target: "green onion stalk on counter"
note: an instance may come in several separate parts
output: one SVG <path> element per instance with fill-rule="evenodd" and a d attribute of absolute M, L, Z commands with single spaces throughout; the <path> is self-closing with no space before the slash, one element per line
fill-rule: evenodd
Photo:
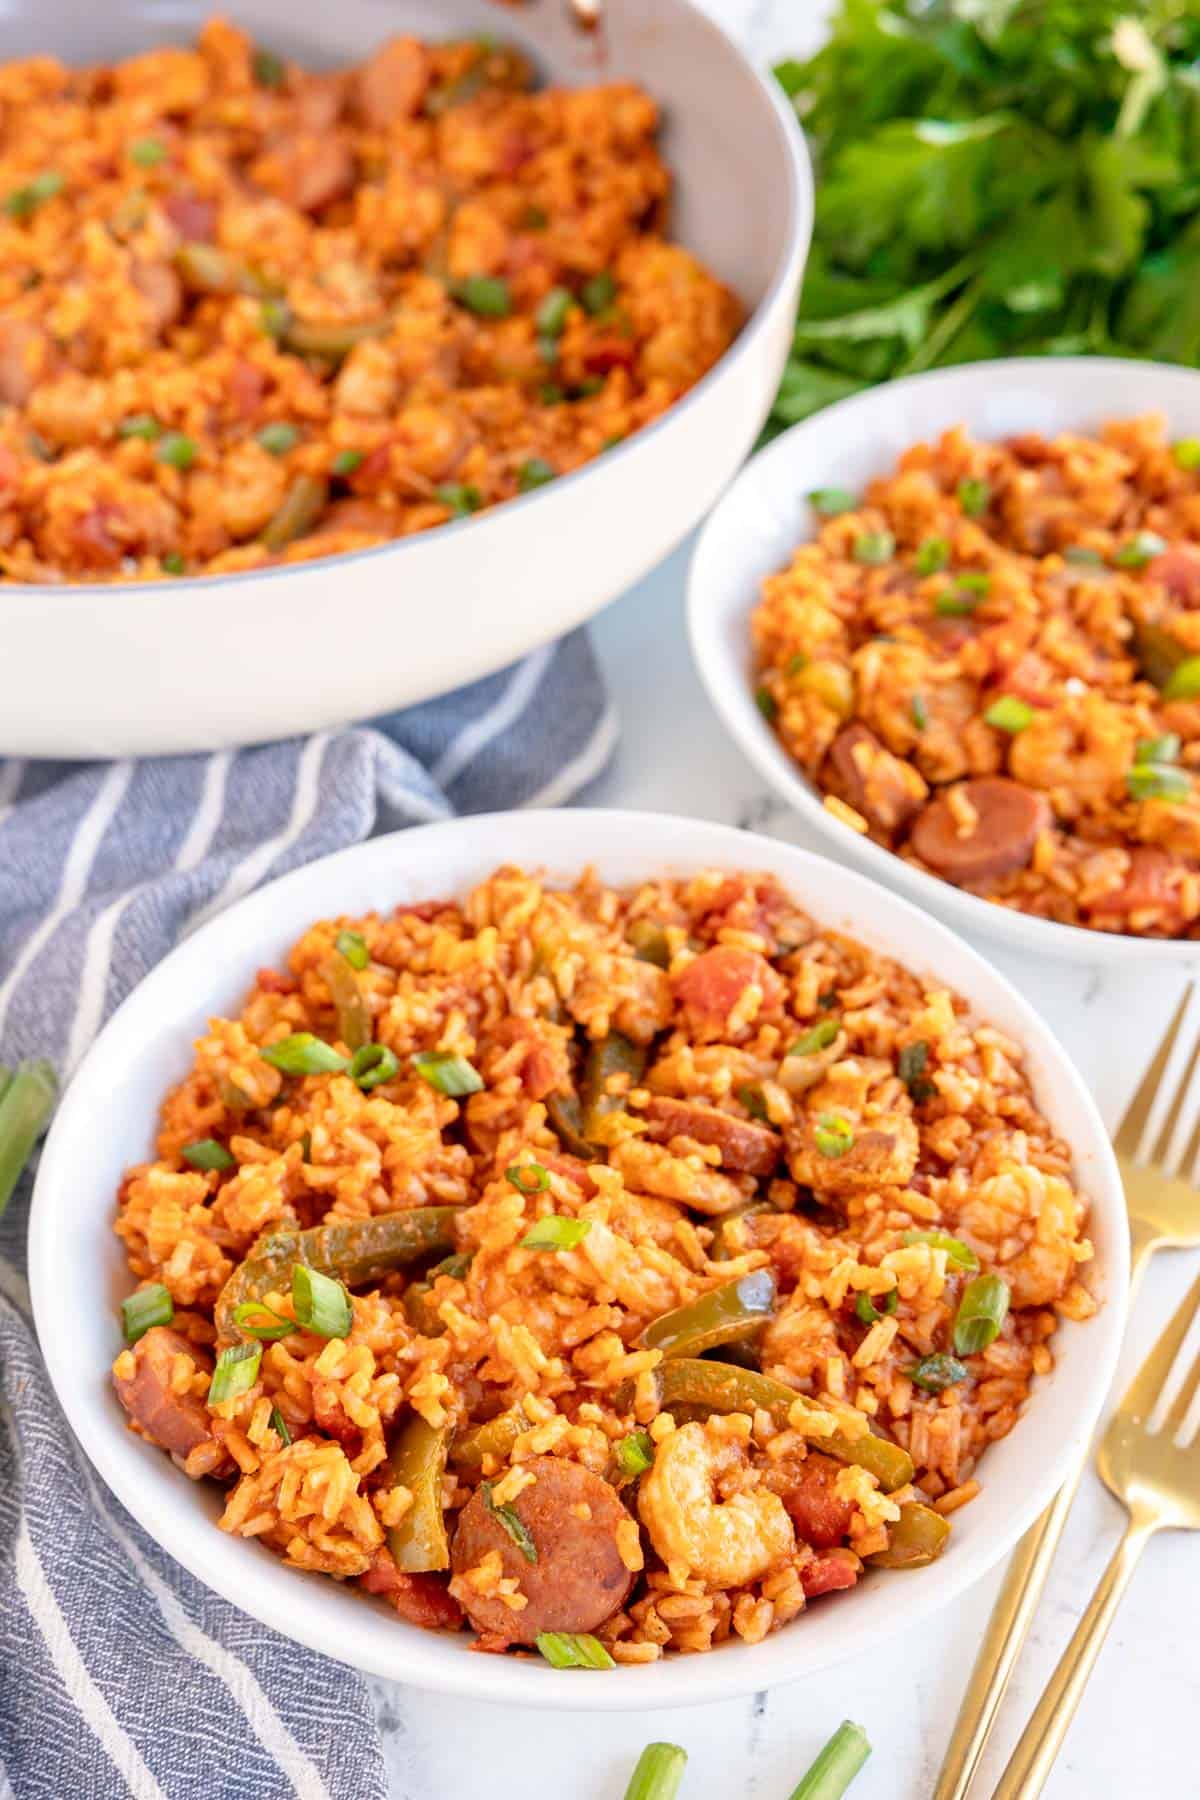
<path fill-rule="evenodd" d="M 871 1745 L 862 1727 L 848 1720 L 841 1724 L 792 1791 L 789 1800 L 841 1800 L 871 1753 Z M 687 1763 L 687 1753 L 679 1746 L 661 1742 L 648 1744 L 641 1754 L 625 1792 L 624 1800 L 674 1800 L 679 1793 Z"/>
<path fill-rule="evenodd" d="M 48 1123 L 57 1095 L 57 1078 L 52 1065 L 43 1059 L 21 1062 L 15 1069 L 0 1066 L 0 1216 L 6 1208 L 19 1178 Z"/>

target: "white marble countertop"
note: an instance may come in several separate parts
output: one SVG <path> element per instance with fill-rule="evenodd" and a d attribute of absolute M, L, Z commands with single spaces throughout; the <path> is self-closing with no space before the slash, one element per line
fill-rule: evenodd
<path fill-rule="evenodd" d="M 853 1788 L 853 1800 L 928 1800 L 969 1667 L 998 1585 L 998 1570 L 908 1643 L 901 1637 L 804 1683 L 702 1709 L 603 1715 L 513 1712 L 374 1682 L 394 1800 L 619 1800 L 640 1747 L 653 1738 L 684 1745 L 691 1759 L 680 1800 L 784 1800 L 836 1723 L 848 1715 L 865 1725 L 875 1752 Z M 800 842 L 827 854 L 768 792 L 721 730 L 691 666 L 682 623 L 686 546 L 598 619 L 593 630 L 623 727 L 617 759 L 592 796 L 595 803 L 693 814 Z M 1110 1794 L 1126 1800 L 1200 1792 L 1191 1737 L 1200 1677 L 1194 1605 L 1200 1579 L 1200 1542 L 1172 1533 L 1153 1543 L 1119 1614 L 1048 1788 L 1051 1800 Z M 1166 971 L 1124 976 L 1022 956 L 977 941 L 1040 1011 L 1079 1065 L 1108 1120 L 1114 1125 L 1180 990 L 1182 976 Z M 1093 1474 L 1087 1476 L 975 1790 L 984 1800 L 1082 1610 L 1122 1527 L 1123 1514 Z M 812 39 L 820 4 L 797 8 L 787 0 L 707 0 L 708 7 L 764 61 Z M 1122 1389 L 1194 1271 L 1195 1257 L 1176 1253 L 1155 1260 L 1136 1306 L 1117 1388 Z"/>

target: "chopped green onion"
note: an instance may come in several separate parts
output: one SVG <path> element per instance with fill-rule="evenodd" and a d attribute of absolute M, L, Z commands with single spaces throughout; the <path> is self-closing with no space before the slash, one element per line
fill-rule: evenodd
<path fill-rule="evenodd" d="M 1173 446 L 1172 452 L 1175 463 L 1182 471 L 1191 472 L 1200 469 L 1200 439 L 1194 438 L 1179 439 Z"/>
<path fill-rule="evenodd" d="M 970 517 L 979 517 L 986 511 L 991 499 L 990 485 L 986 480 L 968 478 L 960 482 L 957 489 L 957 497 L 963 512 Z"/>
<path fill-rule="evenodd" d="M 236 1397 L 253 1387 L 258 1378 L 262 1354 L 261 1344 L 242 1342 L 228 1347 L 220 1353 L 213 1372 L 208 1393 L 208 1402 L 210 1406 Z"/>
<path fill-rule="evenodd" d="M 855 537 L 852 548 L 852 554 L 855 561 L 867 565 L 878 566 L 887 563 L 895 553 L 895 538 L 889 530 L 862 533 Z"/>
<path fill-rule="evenodd" d="M 121 1302 L 124 1337 L 129 1345 L 135 1343 L 151 1328 L 169 1325 L 174 1317 L 174 1302 L 169 1290 L 162 1283 L 154 1283 L 139 1289 Z"/>
<path fill-rule="evenodd" d="M 581 303 L 590 316 L 598 316 L 610 308 L 616 296 L 616 281 L 611 273 L 603 271 L 588 279 L 583 285 L 580 292 Z"/>
<path fill-rule="evenodd" d="M 821 1751 L 790 1796 L 790 1800 L 840 1800 L 871 1754 L 871 1746 L 862 1727 L 846 1719 Z"/>
<path fill-rule="evenodd" d="M 934 611 L 937 616 L 950 617 L 963 617 L 971 615 L 979 604 L 979 597 L 971 594 L 948 591 L 937 596 L 934 601 Z"/>
<path fill-rule="evenodd" d="M 118 437 L 123 439 L 136 438 L 152 441 L 160 437 L 163 428 L 151 414 L 141 413 L 129 416 L 118 425 L 117 430 Z"/>
<path fill-rule="evenodd" d="M 500 277 L 477 275 L 455 284 L 452 290 L 454 297 L 478 317 L 498 318 L 508 317 L 512 309 L 508 282 Z"/>
<path fill-rule="evenodd" d="M 826 1158 L 837 1159 L 846 1153 L 854 1144 L 854 1134 L 850 1122 L 841 1115 L 833 1113 L 823 1113 L 818 1116 L 814 1137 L 817 1150 Z"/>
<path fill-rule="evenodd" d="M 289 1429 L 278 1406 L 273 1406 L 268 1423 L 280 1438 L 283 1447 L 290 1447 L 293 1440 Z"/>
<path fill-rule="evenodd" d="M 964 593 L 977 595 L 981 597 L 987 594 L 990 588 L 991 576 L 986 571 L 966 570 L 954 576 L 954 590 Z"/>
<path fill-rule="evenodd" d="M 591 1228 L 591 1220 L 550 1215 L 537 1221 L 520 1241 L 519 1248 L 542 1251 L 556 1251 L 573 1249 L 587 1236 Z"/>
<path fill-rule="evenodd" d="M 655 1444 L 645 1429 L 637 1429 L 617 1441 L 614 1447 L 614 1457 L 619 1472 L 627 1479 L 635 1479 L 651 1467 L 655 1457 Z"/>
<path fill-rule="evenodd" d="M 560 286 L 551 289 L 541 302 L 535 315 L 536 328 L 539 334 L 550 339 L 556 339 L 563 331 L 573 298 L 569 290 Z"/>
<path fill-rule="evenodd" d="M 355 472 L 362 464 L 365 459 L 363 452 L 353 449 L 344 449 L 336 454 L 330 466 L 332 474 L 337 477 L 345 477 Z"/>
<path fill-rule="evenodd" d="M 360 1047 L 351 1058 L 347 1072 L 362 1092 L 366 1093 L 391 1080 L 398 1073 L 399 1063 L 393 1052 L 384 1045 L 372 1042 Z"/>
<path fill-rule="evenodd" d="M 832 1045 L 841 1030 L 841 1023 L 839 1017 L 828 1017 L 821 1020 L 793 1044 L 787 1054 L 789 1056 L 805 1056 L 814 1054 Z"/>
<path fill-rule="evenodd" d="M 519 492 L 524 493 L 531 491 L 554 480 L 557 472 L 549 462 L 539 456 L 524 461 L 517 470 L 517 484 Z"/>
<path fill-rule="evenodd" d="M 3 1088 L 0 1098 L 0 1216 L 4 1213 L 19 1178 L 49 1119 L 57 1094 L 57 1078 L 53 1067 L 48 1061 L 33 1060 L 21 1063 Z"/>
<path fill-rule="evenodd" d="M 1104 556 L 1097 550 L 1088 546 L 1070 546 L 1064 552 L 1064 560 L 1077 566 L 1104 567 Z"/>
<path fill-rule="evenodd" d="M 991 704 L 984 713 L 985 721 L 990 725 L 1011 735 L 1017 735 L 1031 724 L 1035 713 L 1033 707 L 1017 696 L 1003 695 Z"/>
<path fill-rule="evenodd" d="M 760 1088 L 753 1084 L 747 1083 L 739 1086 L 736 1091 L 737 1097 L 753 1117 L 765 1122 L 768 1118 L 768 1111 Z"/>
<path fill-rule="evenodd" d="M 785 666 L 785 674 L 790 678 L 794 678 L 808 666 L 810 659 L 804 652 L 797 652 L 792 655 Z"/>
<path fill-rule="evenodd" d="M 144 168 L 154 167 L 165 160 L 168 153 L 166 147 L 157 139 L 150 137 L 134 140 L 129 146 L 128 155 L 137 166 Z"/>
<path fill-rule="evenodd" d="M 899 1295 L 898 1287 L 894 1286 L 883 1296 L 880 1306 L 865 1292 L 858 1293 L 855 1304 L 855 1313 L 860 1322 L 867 1326 L 874 1323 L 884 1316 L 896 1314 Z"/>
<path fill-rule="evenodd" d="M 64 187 L 64 178 L 61 173 L 51 170 L 40 174 L 27 184 L 9 193 L 3 204 L 4 210 L 10 217 L 27 218 L 43 203 L 57 195 Z"/>
<path fill-rule="evenodd" d="M 298 1076 L 345 1071 L 349 1060 L 310 1032 L 299 1032 L 260 1049 L 261 1058 L 286 1075 Z"/>
<path fill-rule="evenodd" d="M 538 231 L 546 229 L 549 224 L 549 213 L 543 208 L 536 205 L 531 205 L 526 208 L 523 218 L 523 223 L 526 229 Z"/>
<path fill-rule="evenodd" d="M 778 706 L 774 696 L 767 687 L 759 687 L 755 694 L 755 703 L 762 716 L 769 722 L 773 722 L 777 715 Z"/>
<path fill-rule="evenodd" d="M 924 1245 L 945 1251 L 949 1261 L 961 1269 L 971 1272 L 978 1270 L 980 1260 L 972 1248 L 960 1239 L 941 1229 L 915 1229 L 905 1231 L 902 1238 L 903 1246 Z"/>
<path fill-rule="evenodd" d="M 582 1668 L 606 1671 L 617 1666 L 600 1641 L 590 1634 L 543 1632 L 536 1637 L 536 1646 L 544 1658 L 556 1669 Z"/>
<path fill-rule="evenodd" d="M 291 312 L 286 302 L 278 297 L 270 297 L 263 300 L 260 307 L 260 320 L 263 330 L 268 336 L 277 341 L 281 339 L 291 323 Z M 356 452 L 346 452 L 342 455 L 356 455 Z"/>
<path fill-rule="evenodd" d="M 687 1764 L 687 1754 L 681 1747 L 663 1742 L 648 1744 L 640 1755 L 625 1793 L 624 1800 L 675 1800 Z"/>
<path fill-rule="evenodd" d="M 442 484 L 435 492 L 439 501 L 450 509 L 453 516 L 460 518 L 468 516 L 478 510 L 482 504 L 482 497 L 477 487 L 469 484 L 455 484 Z"/>
<path fill-rule="evenodd" d="M 445 1096 L 457 1098 L 481 1091 L 485 1084 L 471 1063 L 464 1058 L 450 1053 L 429 1052 L 415 1054 L 411 1060 L 418 1075 Z"/>
<path fill-rule="evenodd" d="M 507 1180 L 522 1194 L 529 1195 L 545 1191 L 549 1188 L 550 1183 L 548 1171 L 539 1163 L 533 1161 L 527 1163 L 508 1167 L 505 1172 Z"/>
<path fill-rule="evenodd" d="M 161 437 L 156 454 L 158 461 L 182 471 L 191 467 L 196 459 L 197 447 L 194 440 L 185 434 L 171 430 Z"/>
<path fill-rule="evenodd" d="M 902 1047 L 897 1058 L 897 1072 L 914 1100 L 920 1102 L 931 1098 L 935 1090 L 932 1083 L 924 1077 L 929 1055 L 929 1046 L 926 1041 L 920 1040 Z"/>
<path fill-rule="evenodd" d="M 972 1280 L 963 1292 L 954 1324 L 954 1347 L 960 1356 L 974 1354 L 987 1348 L 997 1337 L 1009 1309 L 1010 1291 L 1006 1282 L 997 1275 L 984 1275 Z"/>
<path fill-rule="evenodd" d="M 814 510 L 823 518 L 831 518 L 854 510 L 858 503 L 855 494 L 843 488 L 834 487 L 810 491 L 806 497 Z"/>
<path fill-rule="evenodd" d="M 1168 548 L 1167 542 L 1160 535 L 1147 531 L 1141 531 L 1119 548 L 1112 559 L 1118 567 L 1140 570 Z"/>
<path fill-rule="evenodd" d="M 929 719 L 926 703 L 922 695 L 918 694 L 913 695 L 910 705 L 911 716 L 916 730 L 923 731 L 928 727 Z"/>
<path fill-rule="evenodd" d="M 923 540 L 918 547 L 914 562 L 915 572 L 922 577 L 940 572 L 948 565 L 950 554 L 949 542 L 943 537 L 935 536 Z"/>
<path fill-rule="evenodd" d="M 235 1166 L 235 1159 L 227 1148 L 214 1139 L 210 1137 L 195 1141 L 183 1147 L 181 1154 L 184 1160 L 195 1169 L 207 1172 L 225 1170 Z"/>
<path fill-rule="evenodd" d="M 1166 733 L 1159 737 L 1138 740 L 1135 750 L 1134 761 L 1139 764 L 1148 762 L 1157 763 L 1172 763 L 1178 759 L 1181 748 L 1181 740 L 1177 733 Z"/>
<path fill-rule="evenodd" d="M 255 1340 L 272 1341 L 291 1335 L 297 1328 L 296 1324 L 260 1301 L 251 1300 L 238 1305 L 233 1312 L 234 1323 L 247 1335 Z"/>
<path fill-rule="evenodd" d="M 501 1525 L 516 1545 L 527 1562 L 534 1564 L 539 1560 L 536 1545 L 529 1531 L 511 1504 L 495 1504 L 493 1497 L 493 1483 L 485 1480 L 480 1485 L 484 1507 Z"/>
<path fill-rule="evenodd" d="M 304 1264 L 295 1264 L 292 1275 L 292 1298 L 295 1314 L 299 1323 L 325 1339 L 345 1338 L 353 1326 L 353 1307 L 347 1290 L 341 1282 Z"/>
<path fill-rule="evenodd" d="M 1168 701 L 1193 699 L 1200 695 L 1200 656 L 1192 656 L 1177 665 L 1171 674 L 1162 690 L 1163 698 Z"/>
<path fill-rule="evenodd" d="M 542 386 L 539 390 L 539 401 L 546 406 L 554 406 L 563 404 L 567 398 L 564 389 L 557 384 L 549 383 Z"/>
<path fill-rule="evenodd" d="M 916 1367 L 908 1371 L 910 1380 L 917 1386 L 928 1392 L 939 1393 L 965 1379 L 969 1372 L 963 1364 L 954 1357 L 947 1354 L 937 1353 L 924 1358 Z"/>
<path fill-rule="evenodd" d="M 257 441 L 261 447 L 274 455 L 283 455 L 293 448 L 299 439 L 299 430 L 293 425 L 285 421 L 276 421 L 266 425 L 257 434 Z"/>
<path fill-rule="evenodd" d="M 1185 771 L 1171 764 L 1160 764 L 1139 760 L 1126 772 L 1126 786 L 1131 797 L 1138 801 L 1157 799 L 1172 801 L 1186 800 L 1192 792 L 1192 783 Z"/>
<path fill-rule="evenodd" d="M 185 570 L 185 560 L 180 552 L 169 552 L 161 558 L 163 570 L 172 575 L 182 575 Z"/>
<path fill-rule="evenodd" d="M 258 85 L 269 88 L 276 88 L 282 85 L 285 77 L 285 69 L 282 59 L 269 50 L 260 49 L 255 52 L 252 62 L 252 70 L 254 79 Z"/>
<path fill-rule="evenodd" d="M 365 940 L 361 934 L 348 930 L 343 930 L 338 933 L 335 943 L 335 948 L 355 970 L 360 971 L 367 967 L 369 960 L 369 951 Z"/>

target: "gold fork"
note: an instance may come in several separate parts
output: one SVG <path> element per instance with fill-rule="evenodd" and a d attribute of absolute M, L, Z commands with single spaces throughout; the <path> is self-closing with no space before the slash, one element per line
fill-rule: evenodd
<path fill-rule="evenodd" d="M 1171 1374 L 1192 1325 L 1200 1315 L 1200 1275 L 1130 1386 L 1104 1435 L 1097 1458 L 1102 1480 L 1129 1511 L 1129 1523 L 1079 1624 L 993 1793 L 993 1800 L 1037 1800 L 1064 1739 L 1121 1598 L 1150 1538 L 1162 1529 L 1200 1530 L 1200 1349 L 1172 1393 Z"/>
<path fill-rule="evenodd" d="M 1200 984 L 1191 981 L 1114 1137 L 1130 1218 L 1132 1258 L 1130 1300 L 1151 1255 L 1162 1248 L 1200 1246 L 1200 1198 L 1192 1164 L 1184 1161 L 1195 1134 L 1187 1104 L 1190 1083 L 1200 1057 Z M 1087 1462 L 1086 1449 L 1059 1494 L 1022 1539 L 1012 1557 L 965 1692 L 932 1800 L 965 1800 L 1039 1599 Z"/>

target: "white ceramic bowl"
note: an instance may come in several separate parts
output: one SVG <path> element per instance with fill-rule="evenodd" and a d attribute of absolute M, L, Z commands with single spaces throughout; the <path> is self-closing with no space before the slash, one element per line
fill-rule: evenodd
<path fill-rule="evenodd" d="M 1045 921 L 990 903 L 918 869 L 837 821 L 754 704 L 750 620 L 763 577 L 787 565 L 797 544 L 815 534 L 818 524 L 805 495 L 834 485 L 857 491 L 892 467 L 903 449 L 959 424 L 983 440 L 1024 432 L 1093 431 L 1110 419 L 1160 411 L 1176 437 L 1200 434 L 1200 372 L 1165 365 L 1099 358 L 1040 358 L 990 362 L 937 371 L 879 386 L 837 404 L 790 429 L 749 463 L 715 508 L 697 541 L 689 575 L 689 628 L 694 660 L 718 714 L 759 773 L 811 828 L 871 874 L 955 924 L 1029 951 L 1095 964 L 1184 963 L 1200 960 L 1200 943 L 1136 938 Z"/>
<path fill-rule="evenodd" d="M 149 975 L 107 1026 L 68 1089 L 42 1156 L 33 1205 L 30 1270 L 37 1327 L 50 1374 L 73 1429 L 106 1482 L 153 1537 L 200 1579 L 264 1624 L 363 1669 L 421 1686 L 507 1703 L 599 1710 L 670 1706 L 716 1699 L 797 1678 L 920 1624 L 998 1560 L 1054 1494 L 1093 1425 L 1111 1379 L 1122 1328 L 1129 1256 L 1122 1195 L 1108 1139 L 1088 1093 L 1044 1023 L 1005 980 L 953 935 L 865 879 L 793 847 L 683 818 L 614 811 L 563 811 L 468 818 L 379 838 L 302 868 L 243 901 L 190 937 Z M 568 879 L 590 862 L 614 884 L 711 867 L 771 870 L 816 917 L 954 986 L 985 1017 L 1024 1043 L 1039 1104 L 1073 1151 L 1078 1179 L 1090 1198 L 1104 1307 L 1090 1323 L 1062 1327 L 1054 1376 L 1039 1385 L 1017 1430 L 987 1453 L 982 1495 L 957 1517 L 948 1553 L 917 1576 L 875 1576 L 754 1647 L 743 1644 L 600 1678 L 552 1670 L 534 1661 L 472 1654 L 466 1637 L 428 1634 L 399 1621 L 391 1610 L 327 1581 L 297 1576 L 261 1547 L 218 1531 L 219 1492 L 192 1483 L 160 1452 L 126 1430 L 108 1372 L 120 1341 L 115 1308 L 131 1283 L 112 1226 L 116 1188 L 125 1166 L 151 1155 L 157 1109 L 168 1086 L 183 1076 L 208 1015 L 237 1007 L 260 965 L 277 963 L 301 931 L 319 917 L 461 892 L 509 860 Z"/>
<path fill-rule="evenodd" d="M 498 32 L 529 49 L 544 77 L 571 86 L 621 79 L 639 80 L 663 106 L 663 151 L 677 179 L 671 232 L 741 295 L 750 316 L 732 349 L 670 413 L 581 471 L 479 516 L 386 546 L 282 569 L 159 583 L 2 588 L 4 656 L 0 659 L 0 753 L 75 757 L 187 751 L 268 739 L 360 718 L 434 696 L 495 670 L 589 617 L 647 571 L 690 530 L 737 468 L 766 417 L 786 354 L 812 219 L 811 177 L 798 126 L 781 95 L 690 0 L 606 0 L 603 33 L 582 35 L 565 0 L 544 0 L 502 12 L 488 0 L 337 0 L 239 0 L 236 20 L 260 40 L 316 65 L 354 60 L 396 31 L 436 38 Z M 72 63 L 116 57 L 163 42 L 188 40 L 210 8 L 203 0 L 40 1 L 36 7 L 0 7 L 0 60 L 47 50 Z"/>

